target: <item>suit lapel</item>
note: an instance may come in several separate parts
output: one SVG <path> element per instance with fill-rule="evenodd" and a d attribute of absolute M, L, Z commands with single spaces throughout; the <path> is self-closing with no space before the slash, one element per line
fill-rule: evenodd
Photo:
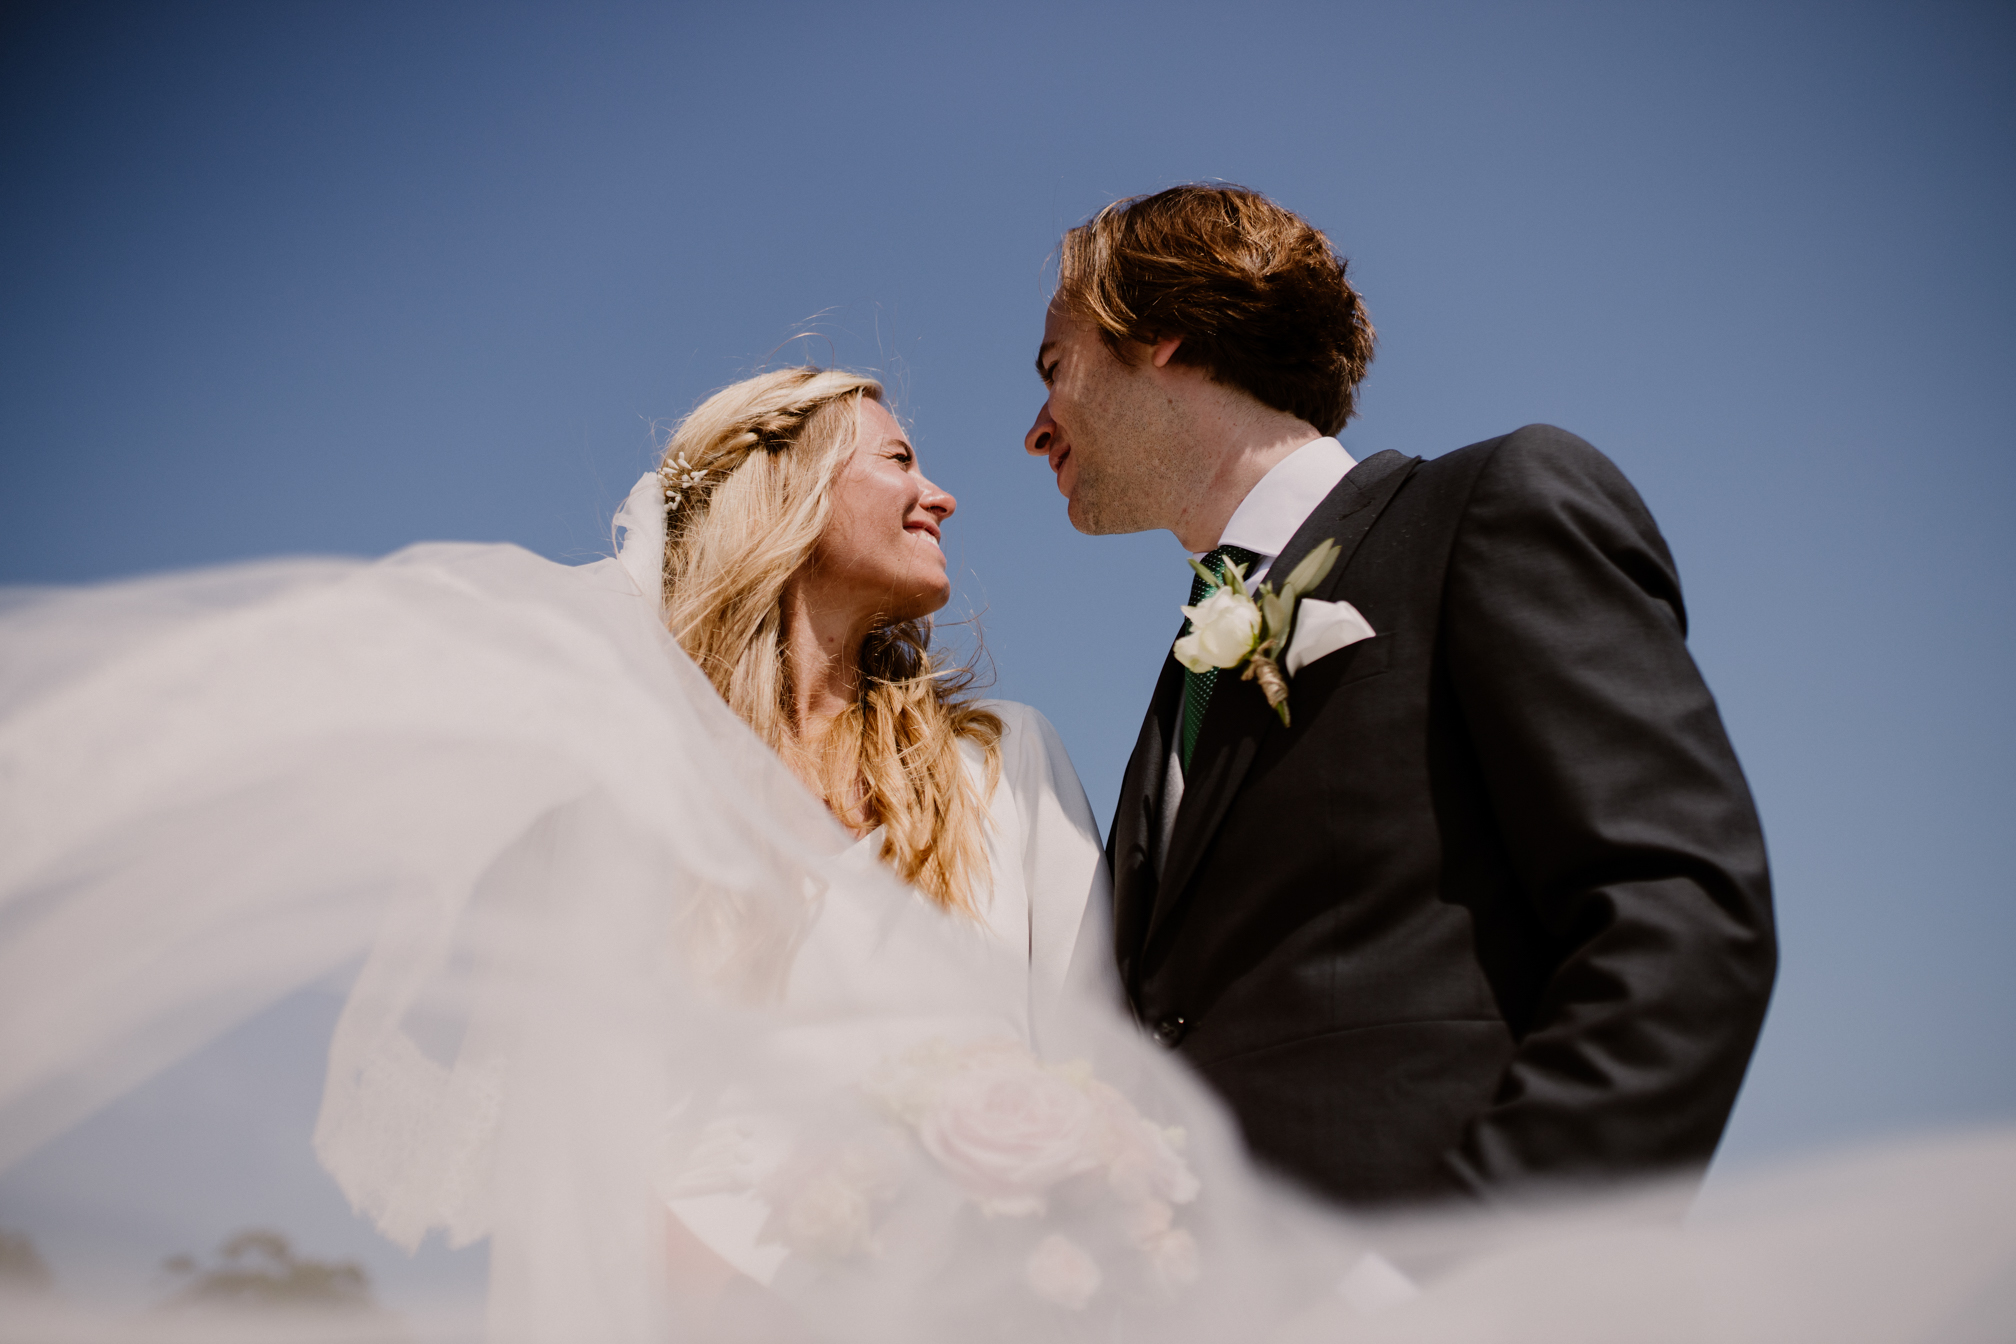
<path fill-rule="evenodd" d="M 1157 886 L 1153 855 L 1170 750 L 1183 690 L 1183 669 L 1171 656 L 1166 660 L 1125 774 L 1108 841 L 1107 856 L 1113 883 L 1114 941 L 1123 984 L 1131 984 L 1131 957 L 1141 944 Z"/>
<path fill-rule="evenodd" d="M 1211 700 L 1193 756 L 1161 880 L 1153 885 L 1152 907 L 1140 944 L 1118 943 L 1128 960 L 1165 925 L 1208 846 L 1269 731 L 1280 722 L 1259 689 L 1226 672 Z M 1388 449 L 1357 465 L 1308 517 L 1267 572 L 1270 582 L 1283 577 L 1325 538 L 1336 539 L 1341 552 L 1321 591 L 1333 593 L 1356 550 L 1418 460 Z"/>

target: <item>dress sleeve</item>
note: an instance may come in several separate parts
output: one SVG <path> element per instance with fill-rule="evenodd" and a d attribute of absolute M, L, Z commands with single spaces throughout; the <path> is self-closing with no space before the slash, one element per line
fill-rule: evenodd
<path fill-rule="evenodd" d="M 1010 702 L 994 702 L 988 706 L 1004 720 L 1001 789 L 1008 793 L 1022 822 L 1021 873 L 1029 899 L 1029 935 L 1032 1015 L 1039 1026 L 1077 973 L 1072 964 L 1082 942 L 1099 943 L 1109 917 L 1110 885 L 1104 855 L 1091 807 L 1064 745 L 1049 721 L 1032 707 Z M 1109 964 L 1110 955 L 1081 957 L 1088 965 Z"/>
<path fill-rule="evenodd" d="M 1516 884 L 1546 944 L 1535 960 L 1547 973 L 1519 997 L 1518 1047 L 1491 1108 L 1473 1123 L 1448 1163 L 1474 1188 L 1526 1177 L 1609 1177 L 1704 1165 L 1720 1137 L 1762 1022 L 1777 958 L 1763 839 L 1750 794 L 1709 692 L 1688 653 L 1677 572 L 1652 519 L 1620 471 L 1586 442 L 1548 426 L 1533 426 L 1507 437 L 1480 472 L 1451 556 L 1442 623 L 1449 677 Z"/>

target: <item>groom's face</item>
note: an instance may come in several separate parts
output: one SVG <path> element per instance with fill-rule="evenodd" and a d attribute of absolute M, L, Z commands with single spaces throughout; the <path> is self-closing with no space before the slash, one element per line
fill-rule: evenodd
<path fill-rule="evenodd" d="M 1028 453 L 1047 458 L 1075 528 L 1087 534 L 1127 533 L 1171 526 L 1171 495 L 1182 493 L 1193 473 L 1183 448 L 1187 439 L 1180 401 L 1172 399 L 1145 347 L 1131 351 L 1132 360 L 1116 355 L 1094 328 L 1053 306 L 1048 311 L 1036 363 L 1049 394 L 1024 442 Z"/>

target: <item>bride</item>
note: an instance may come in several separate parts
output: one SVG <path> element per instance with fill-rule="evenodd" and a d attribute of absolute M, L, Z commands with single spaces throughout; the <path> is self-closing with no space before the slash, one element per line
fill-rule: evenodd
<path fill-rule="evenodd" d="M 1089 809 L 1058 738 L 1033 709 L 973 698 L 965 674 L 936 660 L 925 621 L 949 593 L 938 533 L 953 514 L 869 378 L 788 368 L 729 387 L 695 410 L 623 506 L 615 557 L 569 568 L 507 546 L 425 545 L 374 562 L 283 560 L 71 591 L 15 591 L 0 608 L 0 1169 L 294 989 L 340 975 L 349 985 L 311 1141 L 352 1206 L 409 1249 L 431 1230 L 491 1246 L 486 1337 L 501 1341 L 717 1339 L 1888 1339 L 1997 1337 L 2012 1308 L 1992 1287 L 2016 1265 L 2016 1144 L 2001 1134 L 1779 1180 L 1682 1224 L 1634 1198 L 1470 1218 L 1352 1222 L 1256 1172 L 1218 1105 L 1116 1012 L 1105 969 L 1105 877 Z M 0 1298 L 0 1338 L 166 1335 L 175 1322 L 113 1314 L 52 1322 Z"/>
<path fill-rule="evenodd" d="M 872 378 L 813 367 L 776 370 L 724 389 L 693 411 L 618 514 L 615 558 L 566 568 L 502 546 L 420 545 L 376 563 L 286 560 L 84 590 L 10 594 L 0 707 L 0 1167 L 284 994 L 364 958 L 332 1045 L 315 1150 L 356 1208 L 403 1246 L 440 1227 L 454 1242 L 491 1239 L 493 1334 L 529 1338 L 649 1336 L 680 1302 L 712 1321 L 728 1280 L 773 1283 L 783 1261 L 846 1261 L 849 1249 L 776 1182 L 806 1179 L 803 1134 L 857 1127 L 861 1079 L 919 1046 L 952 1054 L 939 1072 L 1053 1081 L 1028 1050 L 1044 1027 L 1068 1039 L 1067 982 L 1082 923 L 1099 928 L 1107 878 L 1089 806 L 1056 733 L 1032 708 L 973 698 L 968 674 L 933 653 L 927 619 L 950 595 L 939 535 L 955 501 L 930 482 Z"/>
<path fill-rule="evenodd" d="M 657 477 L 664 493 L 663 604 L 668 629 L 725 700 L 857 840 L 855 850 L 878 859 L 919 894 L 1027 962 L 1031 996 L 1053 1000 L 1062 985 L 1087 902 L 1104 902 L 1106 873 L 1089 806 L 1068 757 L 1046 719 L 1025 705 L 971 700 L 967 672 L 936 665 L 925 620 L 951 596 L 940 532 L 957 504 L 929 480 L 876 382 L 856 374 L 800 366 L 756 377 L 714 394 L 674 434 Z M 668 1231 L 676 1280 L 696 1293 L 730 1281 L 729 1267 L 767 1283 L 785 1253 L 753 1244 L 768 1209 L 746 1197 L 679 1200 Z"/>
<path fill-rule="evenodd" d="M 1066 753 L 1046 719 L 1025 705 L 971 700 L 968 673 L 935 663 L 926 619 L 951 596 L 940 532 L 956 507 L 952 496 L 931 483 L 873 379 L 803 366 L 758 376 L 720 391 L 697 408 L 673 436 L 658 474 L 665 494 L 663 614 L 677 641 L 729 705 L 860 842 L 925 899 L 979 924 L 994 940 L 1028 958 L 1032 985 L 1051 992 L 1061 984 L 1089 898 L 1104 895 L 1105 873 L 1091 811 Z"/>

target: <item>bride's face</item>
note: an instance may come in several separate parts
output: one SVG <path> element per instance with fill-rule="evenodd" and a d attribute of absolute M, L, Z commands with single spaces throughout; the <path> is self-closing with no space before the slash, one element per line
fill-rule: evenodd
<path fill-rule="evenodd" d="M 859 432 L 849 459 L 835 482 L 832 513 L 814 552 L 812 566 L 826 602 L 860 612 L 878 624 L 914 619 L 939 610 L 950 598 L 950 582 L 940 540 L 941 525 L 955 512 L 956 500 L 921 474 L 914 451 L 893 415 L 877 401 L 862 399 Z"/>

